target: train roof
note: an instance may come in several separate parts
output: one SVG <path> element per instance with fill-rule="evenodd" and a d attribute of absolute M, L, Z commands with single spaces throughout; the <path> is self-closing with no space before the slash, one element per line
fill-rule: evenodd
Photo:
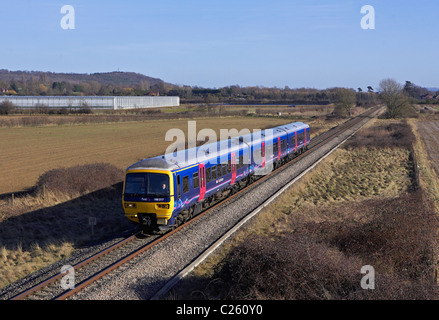
<path fill-rule="evenodd" d="M 310 126 L 302 122 L 295 122 L 288 124 L 279 126 L 272 128 L 261 130 L 259 134 L 256 132 L 219 141 L 202 145 L 200 146 L 171 153 L 151 158 L 141 160 L 128 167 L 127 170 L 144 169 L 171 170 L 175 170 L 199 163 L 199 162 L 220 157 L 220 162 L 226 161 L 221 158 L 226 156 L 229 152 L 238 151 L 243 144 L 248 145 L 251 143 L 259 144 L 265 138 L 265 134 L 271 132 L 274 138 L 283 134 L 286 132 L 289 133 L 304 129 Z M 231 146 L 227 147 L 228 143 Z"/>

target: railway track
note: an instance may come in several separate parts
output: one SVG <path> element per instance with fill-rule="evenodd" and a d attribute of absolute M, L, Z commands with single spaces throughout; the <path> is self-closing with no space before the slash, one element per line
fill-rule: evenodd
<path fill-rule="evenodd" d="M 303 158 L 311 155 L 323 145 L 357 125 L 361 122 L 365 123 L 379 112 L 379 108 L 374 108 L 357 117 L 350 120 L 320 135 L 312 140 L 308 151 L 273 171 L 269 175 L 263 176 L 250 185 L 244 187 L 237 192 L 219 201 L 184 224 L 164 234 L 146 236 L 136 233 L 97 253 L 73 266 L 75 279 L 75 288 L 64 290 L 60 284 L 66 274 L 59 273 L 20 293 L 13 296 L 12 300 L 32 299 L 45 300 L 49 299 L 60 300 L 68 299 L 112 272 L 136 258 L 165 242 L 183 229 L 189 229 L 200 220 L 229 203 L 236 201 L 245 194 L 286 171 Z M 153 290 L 156 298 L 170 288 L 183 275 L 179 272 L 175 272 L 176 276 L 172 277 L 170 283 L 167 279 L 158 284 L 159 290 Z M 231 226 L 236 225 L 244 220 L 247 214 Z M 211 244 L 203 246 L 203 251 L 207 252 Z M 193 268 L 193 260 L 186 268 Z M 273 190 L 273 195 L 280 190 Z"/>

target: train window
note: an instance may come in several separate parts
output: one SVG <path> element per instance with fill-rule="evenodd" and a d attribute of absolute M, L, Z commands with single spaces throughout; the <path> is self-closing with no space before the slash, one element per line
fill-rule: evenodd
<path fill-rule="evenodd" d="M 222 175 L 221 164 L 218 164 L 217 167 L 217 176 L 219 179 Z"/>
<path fill-rule="evenodd" d="M 193 174 L 193 188 L 195 189 L 199 187 L 199 173 L 197 172 Z"/>
<path fill-rule="evenodd" d="M 242 154 L 239 158 L 239 167 L 243 167 L 244 165 L 244 157 Z"/>
<path fill-rule="evenodd" d="M 310 130 L 311 129 L 307 128 L 307 141 L 310 141 Z"/>
<path fill-rule="evenodd" d="M 211 181 L 212 180 L 211 175 L 211 167 L 207 167 L 209 168 L 206 168 L 206 181 L 207 183 Z"/>
<path fill-rule="evenodd" d="M 212 166 L 212 171 L 211 169 L 212 173 L 212 180 L 218 179 L 217 178 L 217 166 L 213 165 L 215 166 Z"/>
<path fill-rule="evenodd" d="M 276 141 L 273 145 L 273 154 L 276 155 L 278 154 L 278 144 Z"/>
<path fill-rule="evenodd" d="M 231 161 L 229 158 L 227 165 L 227 173 L 231 173 Z"/>
<path fill-rule="evenodd" d="M 177 175 L 177 198 L 180 198 L 181 196 L 181 186 L 180 179 L 180 175 Z"/>
<path fill-rule="evenodd" d="M 286 140 L 284 139 L 285 140 L 281 140 L 281 149 L 285 149 L 286 147 Z"/>
<path fill-rule="evenodd" d="M 222 167 L 222 174 L 225 175 L 227 174 L 227 164 L 223 164 L 221 165 Z"/>
<path fill-rule="evenodd" d="M 187 193 L 189 190 L 189 178 L 188 176 L 184 176 L 183 179 L 183 193 Z"/>

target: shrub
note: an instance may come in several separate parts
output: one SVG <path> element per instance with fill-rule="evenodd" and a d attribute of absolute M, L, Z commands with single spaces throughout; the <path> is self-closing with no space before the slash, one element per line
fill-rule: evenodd
<path fill-rule="evenodd" d="M 7 100 L 0 103 L 0 114 L 9 114 L 13 113 L 15 109 L 15 105 L 11 102 Z"/>
<path fill-rule="evenodd" d="M 232 250 L 222 269 L 218 274 L 230 293 L 227 298 L 240 299 L 339 299 L 347 296 L 352 288 L 359 287 L 360 279 L 358 275 L 361 265 L 355 258 L 348 258 L 339 251 L 322 243 L 318 243 L 301 234 L 289 234 L 283 237 L 271 240 L 264 236 L 254 236 Z"/>
<path fill-rule="evenodd" d="M 304 222 L 299 219 L 293 219 L 287 231 L 272 238 L 260 235 L 251 237 L 234 248 L 218 267 L 213 277 L 220 280 L 222 291 L 231 299 L 426 299 L 436 299 L 438 292 L 437 284 L 432 281 L 435 267 L 434 251 L 437 246 L 437 236 L 438 220 L 428 204 L 424 203 L 421 193 L 414 193 L 394 199 L 367 200 L 357 204 L 349 203 L 338 207 L 313 209 L 321 212 L 320 216 L 335 216 L 342 210 L 347 218 L 340 221 Z M 375 270 L 375 290 L 362 290 L 361 285 L 361 268 L 365 265 L 372 265 Z M 364 220 L 356 218 L 359 210 L 367 211 L 367 216 Z"/>
<path fill-rule="evenodd" d="M 438 227 L 438 221 L 432 210 L 423 204 L 421 193 L 416 193 L 405 195 L 398 198 L 363 202 L 363 204 L 372 208 L 374 219 L 367 223 L 354 225 L 344 224 L 334 226 L 337 231 L 329 242 L 334 245 L 349 256 L 357 256 L 369 261 L 370 263 L 380 267 L 381 272 L 393 275 L 404 275 L 407 279 L 422 280 L 430 279 L 434 271 L 433 250 L 436 246 L 436 238 L 435 234 Z"/>
<path fill-rule="evenodd" d="M 39 177 L 36 187 L 36 192 L 41 192 L 44 185 L 47 190 L 56 193 L 71 195 L 81 195 L 111 186 L 123 180 L 123 170 L 120 169 L 112 165 L 104 163 L 96 163 L 76 166 L 68 168 L 62 168 L 50 170 Z"/>
<path fill-rule="evenodd" d="M 374 147 L 378 148 L 389 147 L 400 147 L 410 149 L 415 141 L 415 137 L 409 125 L 405 122 L 393 123 L 385 125 L 376 126 L 361 130 L 356 134 L 345 144 L 344 148 Z"/>

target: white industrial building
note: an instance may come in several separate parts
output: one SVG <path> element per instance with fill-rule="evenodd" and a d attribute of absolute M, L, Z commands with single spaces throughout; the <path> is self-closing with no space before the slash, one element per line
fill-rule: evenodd
<path fill-rule="evenodd" d="M 180 106 L 180 98 L 177 96 L 0 96 L 0 104 L 4 101 L 9 101 L 19 108 L 34 108 L 38 107 L 61 108 L 80 108 L 86 106 L 95 109 L 111 109 L 115 110 L 122 109 L 150 108 Z"/>

